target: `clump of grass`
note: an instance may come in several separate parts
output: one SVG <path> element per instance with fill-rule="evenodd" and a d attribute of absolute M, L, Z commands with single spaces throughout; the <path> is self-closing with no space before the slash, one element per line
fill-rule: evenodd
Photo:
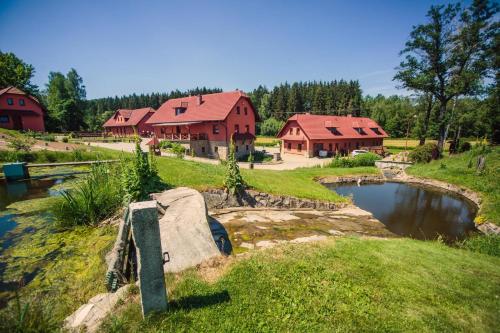
<path fill-rule="evenodd" d="M 104 164 L 98 164 L 92 166 L 90 173 L 86 176 L 71 190 L 61 192 L 61 197 L 52 207 L 52 211 L 56 217 L 57 223 L 60 227 L 70 227 L 78 225 L 86 225 L 95 226 L 102 220 L 110 216 L 117 211 L 122 202 L 122 191 L 118 168 Z"/>
<path fill-rule="evenodd" d="M 475 252 L 486 254 L 494 256 L 500 257 L 500 235 L 489 234 L 491 235 L 477 235 L 469 238 L 459 243 L 459 247 Z"/>

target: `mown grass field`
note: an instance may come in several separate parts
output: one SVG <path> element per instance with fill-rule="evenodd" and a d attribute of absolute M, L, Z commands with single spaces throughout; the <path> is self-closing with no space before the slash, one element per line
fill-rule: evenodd
<path fill-rule="evenodd" d="M 427 164 L 417 164 L 407 169 L 407 173 L 415 176 L 435 179 L 458 185 L 463 186 L 479 193 L 482 197 L 483 201 L 480 213 L 485 219 L 500 226 L 500 188 L 499 184 L 500 174 L 500 147 L 492 147 L 486 155 L 486 170 L 481 174 L 476 173 L 476 166 L 478 154 L 475 149 L 465 153 L 445 157 L 439 160 L 433 161 Z"/>
<path fill-rule="evenodd" d="M 104 325 L 103 330 L 109 332 L 401 332 L 441 332 L 460 331 L 491 332 L 497 330 L 500 323 L 498 315 L 500 286 L 499 258 L 447 247 L 437 242 L 425 242 L 407 239 L 391 240 L 374 240 L 351 238 L 344 238 L 313 244 L 291 245 L 252 254 L 250 258 L 239 260 L 215 283 L 205 282 L 203 272 L 188 271 L 181 276 L 167 276 L 170 307 L 166 313 L 141 320 L 140 306 L 137 297 L 131 297 Z"/>

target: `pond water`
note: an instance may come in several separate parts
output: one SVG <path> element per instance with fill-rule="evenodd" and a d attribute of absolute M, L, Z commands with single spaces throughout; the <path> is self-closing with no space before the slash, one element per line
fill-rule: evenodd
<path fill-rule="evenodd" d="M 64 179 L 31 179 L 31 180 L 11 182 L 0 181 L 0 212 L 4 211 L 8 205 L 18 201 L 40 198 L 56 195 L 59 193 L 58 192 L 50 189 L 54 185 L 61 183 Z M 12 240 L 8 232 L 15 228 L 17 224 L 15 221 L 15 215 L 11 214 L 0 214 L 0 252 L 8 247 L 12 244 Z"/>
<path fill-rule="evenodd" d="M 463 197 L 427 187 L 404 183 L 386 182 L 387 183 L 364 184 L 360 186 L 356 184 L 330 185 L 329 188 L 344 196 L 353 196 L 354 203 L 361 208 L 370 212 L 379 220 L 386 225 L 389 230 L 401 236 L 407 236 L 418 239 L 435 239 L 440 236 L 449 241 L 459 240 L 464 238 L 470 233 L 476 230 L 473 221 L 477 213 L 477 207 L 470 201 Z"/>

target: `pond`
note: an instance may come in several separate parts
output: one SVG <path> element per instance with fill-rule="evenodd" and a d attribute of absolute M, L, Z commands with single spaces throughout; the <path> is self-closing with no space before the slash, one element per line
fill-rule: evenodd
<path fill-rule="evenodd" d="M 4 211 L 8 205 L 18 201 L 40 198 L 57 195 L 58 191 L 51 190 L 51 187 L 64 181 L 61 179 L 31 179 L 31 180 L 11 182 L 7 182 L 0 180 L 0 212 Z M 8 232 L 15 228 L 17 224 L 13 214 L 0 214 L 0 252 L 9 247 L 12 243 L 11 235 Z"/>
<path fill-rule="evenodd" d="M 389 230 L 399 235 L 420 239 L 435 239 L 440 236 L 449 241 L 464 239 L 468 234 L 475 231 L 474 219 L 477 213 L 477 208 L 475 204 L 463 197 L 439 190 L 412 184 L 389 182 L 384 183 L 364 184 L 359 186 L 355 183 L 336 185 L 329 185 L 329 188 L 344 196 L 353 196 L 354 203 L 361 208 L 370 212 L 379 220 L 386 225 Z"/>

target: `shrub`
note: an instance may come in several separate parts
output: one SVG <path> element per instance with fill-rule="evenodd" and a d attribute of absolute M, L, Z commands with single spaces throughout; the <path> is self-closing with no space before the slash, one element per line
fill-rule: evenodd
<path fill-rule="evenodd" d="M 11 137 L 11 138 L 7 140 L 8 144 L 8 147 L 16 151 L 21 151 L 28 152 L 30 151 L 32 146 L 35 142 L 35 140 L 28 136 L 26 136 L 22 135 L 24 136 Z"/>
<path fill-rule="evenodd" d="M 122 187 L 125 194 L 123 201 L 126 203 L 133 201 L 147 200 L 150 193 L 161 191 L 166 187 L 163 183 L 158 175 L 153 154 L 149 154 L 152 158 L 148 160 L 148 154 L 144 153 L 140 147 L 139 141 L 136 141 L 136 146 L 133 160 L 129 163 L 122 163 Z"/>
<path fill-rule="evenodd" d="M 172 143 L 171 147 L 171 151 L 179 158 L 183 158 L 184 155 L 186 150 L 181 144 L 177 143 Z"/>
<path fill-rule="evenodd" d="M 376 161 L 382 159 L 377 154 L 371 153 L 366 153 L 364 154 L 360 154 L 353 157 L 346 157 L 342 158 L 337 155 L 335 159 L 330 163 L 329 167 L 340 168 L 347 168 L 367 166 L 374 166 Z"/>
<path fill-rule="evenodd" d="M 373 153 L 364 153 L 366 154 L 362 154 L 356 155 L 353 159 L 353 167 L 370 166 L 375 166 L 375 161 L 379 160 L 382 158 L 378 155 Z"/>
<path fill-rule="evenodd" d="M 68 143 L 69 141 L 68 136 L 67 138 L 66 136 L 62 138 L 62 142 L 64 143 Z"/>
<path fill-rule="evenodd" d="M 500 256 L 500 235 L 489 234 L 491 235 L 479 235 L 473 236 L 459 243 L 459 247 L 472 251 L 490 255 L 495 256 Z"/>
<path fill-rule="evenodd" d="M 83 178 L 73 189 L 61 192 L 61 198 L 55 202 L 51 209 L 55 216 L 57 221 L 57 225 L 61 227 L 70 227 L 78 225 L 86 225 L 95 226 L 102 220 L 114 214 L 120 206 L 122 202 L 119 172 L 118 168 L 103 164 L 96 164 L 91 167 L 90 173 Z"/>
<path fill-rule="evenodd" d="M 161 141 L 159 145 L 160 148 L 165 149 L 172 148 L 172 142 L 168 141 Z"/>
<path fill-rule="evenodd" d="M 245 184 L 241 175 L 235 156 L 235 150 L 234 145 L 235 144 L 231 143 L 227 160 L 226 168 L 226 172 L 224 181 L 224 185 L 227 190 L 232 194 L 234 194 L 238 192 L 244 188 Z"/>
<path fill-rule="evenodd" d="M 427 143 L 423 145 L 415 147 L 415 149 L 408 154 L 409 159 L 414 162 L 419 163 L 427 163 L 434 159 L 440 158 L 440 154 L 437 145 L 434 143 Z"/>
<path fill-rule="evenodd" d="M 465 152 L 471 150 L 472 146 L 471 146 L 470 142 L 464 141 L 459 143 L 458 152 L 460 153 Z"/>

